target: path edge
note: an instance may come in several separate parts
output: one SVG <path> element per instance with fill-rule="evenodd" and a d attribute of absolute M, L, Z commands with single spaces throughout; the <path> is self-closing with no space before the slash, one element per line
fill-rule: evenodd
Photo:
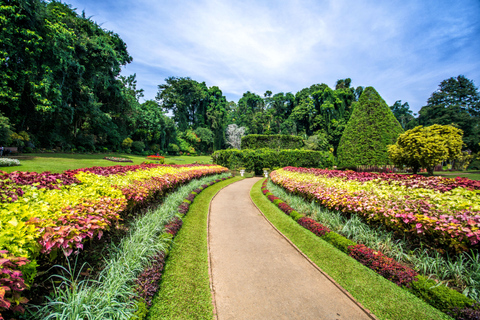
<path fill-rule="evenodd" d="M 211 199 L 209 203 L 208 209 L 207 220 L 207 240 L 208 262 L 208 268 L 210 287 L 211 294 L 213 307 L 213 319 L 218 320 L 218 316 L 216 304 L 215 294 L 215 290 L 213 284 L 213 277 L 211 265 L 210 239 L 210 220 L 211 208 L 211 204 L 220 191 L 221 191 L 225 188 L 236 183 L 244 180 L 246 178 L 239 180 L 231 183 L 219 189 Z"/>
<path fill-rule="evenodd" d="M 319 267 L 305 254 L 287 237 L 279 230 L 275 226 L 265 215 L 258 207 L 252 198 L 249 192 L 249 198 L 251 202 L 255 207 L 259 211 L 263 217 L 279 235 L 283 237 L 294 249 L 298 252 L 318 271 L 323 275 L 332 283 L 344 294 L 365 313 L 369 317 L 373 320 L 379 320 L 371 311 L 366 308 L 359 302 L 346 290 L 340 285 L 332 278 Z M 255 187 L 255 183 L 250 191 Z"/>

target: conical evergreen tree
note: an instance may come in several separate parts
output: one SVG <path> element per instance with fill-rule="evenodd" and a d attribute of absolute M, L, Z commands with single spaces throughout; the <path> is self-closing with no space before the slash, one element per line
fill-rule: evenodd
<path fill-rule="evenodd" d="M 395 143 L 399 135 L 404 132 L 401 126 L 386 103 L 373 87 L 367 87 L 363 92 L 347 124 L 341 139 L 337 152 L 339 165 L 346 167 L 351 167 L 361 165 L 385 165 L 391 163 L 388 155 L 387 146 Z"/>

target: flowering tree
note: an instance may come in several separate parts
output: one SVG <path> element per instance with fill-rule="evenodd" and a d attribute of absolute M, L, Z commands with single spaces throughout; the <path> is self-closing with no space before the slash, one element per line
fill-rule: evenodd
<path fill-rule="evenodd" d="M 241 139 L 243 135 L 244 137 L 245 131 L 245 127 L 239 127 L 235 124 L 231 124 L 227 126 L 226 131 L 226 143 L 233 148 L 239 149 L 240 151 L 241 147 Z"/>

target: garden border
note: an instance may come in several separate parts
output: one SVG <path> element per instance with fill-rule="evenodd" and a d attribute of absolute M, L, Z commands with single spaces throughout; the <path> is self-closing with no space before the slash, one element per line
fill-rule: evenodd
<path fill-rule="evenodd" d="M 255 207 L 261 214 L 264 219 L 270 224 L 277 233 L 281 236 L 298 252 L 316 269 L 330 281 L 339 289 L 354 303 L 367 314 L 367 316 L 374 320 L 378 319 L 371 311 L 366 308 L 360 303 L 346 290 L 341 286 L 332 278 L 327 274 L 319 267 L 295 245 L 292 241 L 276 228 L 258 207 L 253 200 L 250 195 L 249 199 Z M 262 180 L 265 181 L 266 179 Z"/>

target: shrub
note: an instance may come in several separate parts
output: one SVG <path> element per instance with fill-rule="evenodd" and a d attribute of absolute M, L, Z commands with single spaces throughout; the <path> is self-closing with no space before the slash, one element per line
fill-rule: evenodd
<path fill-rule="evenodd" d="M 127 148 L 131 148 L 133 143 L 133 140 L 131 138 L 127 138 L 125 139 L 124 139 L 122 143 L 122 147 Z"/>
<path fill-rule="evenodd" d="M 173 155 L 177 155 L 179 153 L 180 149 L 177 144 L 170 143 L 167 148 L 168 152 L 169 153 Z"/>
<path fill-rule="evenodd" d="M 381 165 L 390 164 L 390 162 L 387 150 L 387 146 L 395 143 L 398 137 L 403 131 L 401 126 L 386 103 L 373 87 L 367 87 L 363 92 L 359 100 L 359 104 L 354 110 L 346 126 L 340 141 L 339 146 L 337 151 L 339 164 L 343 166 L 374 165 Z"/>
<path fill-rule="evenodd" d="M 135 281 L 136 285 L 136 291 L 140 298 L 145 302 L 146 306 L 150 307 L 152 303 L 152 299 L 155 294 L 158 290 L 165 262 L 165 253 L 161 252 L 151 260 L 151 266 L 145 269 Z"/>
<path fill-rule="evenodd" d="M 250 134 L 252 135 L 243 136 L 241 139 L 241 149 L 254 149 L 269 148 L 277 150 L 286 149 L 301 149 L 304 145 L 302 137 L 289 135 L 268 135 Z"/>
<path fill-rule="evenodd" d="M 282 211 L 288 215 L 290 215 L 290 214 L 293 210 L 294 209 L 290 207 L 287 203 L 283 202 L 282 202 L 278 204 L 278 208 L 282 210 Z"/>
<path fill-rule="evenodd" d="M 331 244 L 340 250 L 347 254 L 349 253 L 349 247 L 354 245 L 355 247 L 356 243 L 342 236 L 335 232 L 330 232 L 326 234 L 321 238 L 323 239 Z"/>
<path fill-rule="evenodd" d="M 297 220 L 297 223 L 315 234 L 320 237 L 331 231 L 327 228 L 327 227 L 310 218 L 306 217 L 304 217 Z"/>
<path fill-rule="evenodd" d="M 444 312 L 452 311 L 455 309 L 463 309 L 471 306 L 475 301 L 452 289 L 438 284 L 435 280 L 430 280 L 423 276 L 420 275 L 416 277 L 417 281 L 412 282 L 408 290 L 418 297 L 427 302 L 427 303 Z"/>
<path fill-rule="evenodd" d="M 143 151 L 144 151 L 145 147 L 145 144 L 141 141 L 134 141 L 131 146 L 134 151 L 139 153 Z"/>
<path fill-rule="evenodd" d="M 218 150 L 212 156 L 214 163 L 230 168 L 244 166 L 247 171 L 255 171 L 256 174 L 262 174 L 264 168 L 276 168 L 288 166 L 319 168 L 325 168 L 333 166 L 334 162 L 333 155 L 329 152 L 305 150 L 284 150 L 276 151 L 272 149 L 259 149 L 255 150 L 249 149 L 240 150 L 234 149 Z"/>
<path fill-rule="evenodd" d="M 455 319 L 462 320 L 476 320 L 480 319 L 480 304 L 476 303 L 471 307 L 464 308 L 462 309 L 458 308 L 454 308 L 451 312 L 446 313 Z"/>
<path fill-rule="evenodd" d="M 176 215 L 165 227 L 166 233 L 169 233 L 175 236 L 181 227 L 183 223 L 183 221 L 179 218 Z"/>
<path fill-rule="evenodd" d="M 18 166 L 20 165 L 20 161 L 17 159 L 4 158 L 0 158 L 0 167 L 7 166 Z"/>
<path fill-rule="evenodd" d="M 395 283 L 400 286 L 409 286 L 415 279 L 414 277 L 418 275 L 415 271 L 402 265 L 393 259 L 386 256 L 383 253 L 376 251 L 361 244 L 359 244 L 349 247 L 349 255 L 361 263 L 387 279 Z"/>
<path fill-rule="evenodd" d="M 304 217 L 305 217 L 305 215 L 297 212 L 298 211 L 293 210 L 290 214 L 290 217 L 294 220 L 298 222 L 298 220 Z"/>

